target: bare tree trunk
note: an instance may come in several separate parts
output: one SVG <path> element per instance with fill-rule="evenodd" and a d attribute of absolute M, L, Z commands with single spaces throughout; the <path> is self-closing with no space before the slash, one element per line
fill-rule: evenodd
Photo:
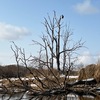
<path fill-rule="evenodd" d="M 66 52 L 65 52 L 63 54 L 63 73 L 65 70 L 65 68 L 66 64 L 65 66 L 66 62 Z M 66 41 L 64 41 L 63 50 L 65 51 L 66 50 Z"/>
<path fill-rule="evenodd" d="M 57 67 L 60 72 L 60 53 L 59 55 L 60 49 L 60 33 L 58 33 L 58 38 L 57 51 Z"/>
<path fill-rule="evenodd" d="M 53 59 L 53 58 L 54 46 L 53 48 L 54 42 L 54 29 L 52 29 L 52 46 L 51 59 L 51 66 L 49 67 L 53 68 L 53 62 L 54 64 Z"/>
<path fill-rule="evenodd" d="M 56 19 L 58 30 L 57 34 L 57 38 L 56 51 L 56 57 L 57 59 L 56 58 L 57 62 L 57 67 L 59 71 L 61 70 L 60 67 L 60 43 L 61 31 L 61 21 L 62 17 L 60 16 L 59 20 Z"/>

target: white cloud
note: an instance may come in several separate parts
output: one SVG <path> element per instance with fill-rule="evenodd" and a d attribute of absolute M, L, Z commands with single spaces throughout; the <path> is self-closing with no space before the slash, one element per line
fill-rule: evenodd
<path fill-rule="evenodd" d="M 13 40 L 18 39 L 24 36 L 31 34 L 31 32 L 27 29 L 24 27 L 18 27 L 10 24 L 2 23 L 1 21 L 0 26 L 0 39 Z"/>
<path fill-rule="evenodd" d="M 13 64 L 15 63 L 16 64 L 15 60 L 13 56 L 12 52 L 6 53 L 8 52 L 0 52 L 0 65 L 4 65 Z"/>
<path fill-rule="evenodd" d="M 85 52 L 81 55 L 78 57 L 78 62 L 76 63 L 81 64 L 81 63 L 85 65 L 91 64 L 95 64 L 94 63 L 96 64 L 99 56 L 95 55 L 93 55 L 88 51 Z"/>
<path fill-rule="evenodd" d="M 100 12 L 99 11 L 99 9 L 92 5 L 91 0 L 85 0 L 84 2 L 76 4 L 74 7 L 74 8 L 78 13 L 83 14 L 92 14 Z"/>

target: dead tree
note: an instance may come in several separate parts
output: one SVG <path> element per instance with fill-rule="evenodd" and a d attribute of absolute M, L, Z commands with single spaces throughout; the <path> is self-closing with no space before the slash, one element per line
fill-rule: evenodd
<path fill-rule="evenodd" d="M 49 58 L 51 62 L 50 61 L 50 66 L 52 69 L 54 65 L 54 61 L 53 61 L 55 57 L 56 59 L 56 61 L 58 70 L 60 70 L 60 53 L 59 55 L 60 49 L 60 44 L 61 30 L 60 32 L 61 28 L 61 22 L 63 18 L 64 17 L 60 16 L 59 20 L 56 15 L 56 12 L 54 12 L 54 18 L 53 16 L 52 21 L 49 15 L 48 16 L 48 21 L 47 18 L 44 18 L 45 21 L 44 21 L 43 25 L 45 26 L 47 35 L 44 36 L 46 36 L 45 41 L 47 44 L 47 48 L 48 48 L 50 52 L 50 56 L 52 57 Z M 44 41 L 44 38 L 41 39 Z"/>
<path fill-rule="evenodd" d="M 66 29 L 64 33 L 63 31 L 64 36 L 63 34 L 63 51 L 65 51 L 64 53 L 63 54 L 63 73 L 65 70 L 66 65 L 67 61 L 67 58 L 68 54 L 67 53 L 65 50 L 67 49 L 67 43 L 69 42 L 69 38 L 72 34 L 72 33 L 69 28 L 70 27 L 66 27 Z"/>
<path fill-rule="evenodd" d="M 72 46 L 72 43 L 70 47 L 69 40 L 70 42 L 70 37 L 72 34 L 71 29 L 70 31 L 69 27 L 65 29 L 67 30 L 63 31 L 63 29 L 65 26 L 62 21 L 63 21 L 64 16 L 62 15 L 58 17 L 57 16 L 55 11 L 54 10 L 54 14 L 52 19 L 48 14 L 48 18 L 44 18 L 44 22 L 43 24 L 46 30 L 46 34 L 45 32 L 42 37 L 43 44 L 33 40 L 34 43 L 38 44 L 44 48 L 45 49 L 45 53 L 47 61 L 47 63 L 45 64 L 49 65 L 50 68 L 53 68 L 54 66 L 54 59 L 56 59 L 56 65 L 58 70 L 60 71 L 62 66 L 64 70 L 65 67 L 67 62 L 66 58 L 67 60 L 70 52 L 71 56 L 73 51 L 74 53 L 75 51 L 83 46 L 83 42 L 82 44 L 81 40 L 75 43 L 74 42 Z M 61 55 L 63 55 L 63 65 L 61 65 Z M 62 42 L 62 38 L 63 36 L 63 40 Z M 71 57 L 70 58 L 71 60 Z"/>

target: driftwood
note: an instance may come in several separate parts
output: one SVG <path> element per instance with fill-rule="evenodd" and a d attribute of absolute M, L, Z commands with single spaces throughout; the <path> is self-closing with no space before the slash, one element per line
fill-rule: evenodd
<path fill-rule="evenodd" d="M 31 82 L 30 82 L 27 83 L 27 81 L 24 81 L 23 79 L 23 83 L 26 83 L 24 86 L 22 83 L 22 88 L 21 86 L 21 82 L 18 81 L 18 84 L 17 83 L 17 81 L 13 81 L 16 82 L 14 83 L 13 82 L 12 80 L 10 83 L 11 83 L 10 87 L 11 87 L 10 89 L 9 87 L 5 88 L 2 88 L 1 86 L 1 90 L 3 91 L 0 91 L 5 93 L 9 92 L 8 93 L 12 92 L 13 88 L 12 90 L 12 87 L 11 86 L 14 84 L 14 85 L 14 89 L 15 89 L 15 85 L 17 85 L 18 85 L 18 88 L 22 90 L 22 93 L 24 89 L 24 92 L 28 91 L 30 95 L 37 96 L 47 96 L 64 94 L 68 95 L 66 94 L 72 93 L 80 95 L 89 94 L 95 96 L 97 91 L 98 91 L 98 88 L 96 86 L 99 82 L 97 80 L 97 74 L 99 77 L 99 70 L 95 70 L 95 72 L 94 70 L 95 74 L 91 74 L 88 80 L 88 77 L 85 78 L 87 79 L 85 79 L 81 77 L 81 79 L 76 81 L 77 82 L 71 83 L 61 84 L 59 83 L 63 81 L 61 81 L 57 82 L 59 81 L 55 79 L 58 79 L 58 77 L 56 78 L 55 76 L 54 78 L 45 76 L 46 77 L 46 81 L 45 79 L 42 79 L 37 76 L 35 76 L 33 75 L 35 79 L 35 80 L 32 81 L 33 84 L 34 82 L 35 86 L 37 83 L 37 87 L 38 85 L 40 86 L 44 85 L 47 86 L 45 85 L 49 86 L 49 88 L 47 87 L 40 90 L 36 89 L 38 88 L 33 87 L 30 85 L 28 86 L 28 83 L 30 84 L 31 84 Z M 87 70 L 84 67 L 84 70 L 81 70 L 81 75 L 84 75 L 83 71 L 84 72 L 85 72 L 86 75 L 88 73 L 86 72 L 90 73 L 87 71 L 90 71 L 89 69 L 92 68 L 93 71 L 94 65 L 92 67 L 88 66 L 87 68 L 88 70 Z M 8 82 L 11 80 L 7 80 Z M 39 84 L 39 82 L 41 83 L 43 84 Z M 3 84 L 5 87 L 7 86 Z M 93 77 L 93 78 L 90 77 L 94 76 Z M 95 75 L 96 77 L 96 78 L 94 77 Z M 50 83 L 50 87 L 49 85 Z M 87 75 L 88 76 L 90 75 Z M 54 84 L 55 83 L 57 84 Z M 52 86 L 53 85 L 55 86 Z"/>
<path fill-rule="evenodd" d="M 96 91 L 93 90 L 96 90 L 91 88 L 95 88 L 94 87 L 97 83 L 95 79 L 90 79 L 92 80 L 87 80 L 89 81 L 85 80 L 79 81 L 72 83 L 66 83 L 66 87 L 60 88 L 56 88 L 49 90 L 41 92 L 33 92 L 29 95 L 40 96 L 40 95 L 44 96 L 59 95 L 64 94 L 68 95 L 66 94 L 72 93 L 82 96 L 83 95 L 90 94 L 88 95 L 96 96 Z M 82 85 L 85 86 L 89 87 L 85 89 L 85 87 L 81 88 L 78 88 Z M 78 87 L 75 87 L 76 86 Z"/>
<path fill-rule="evenodd" d="M 72 83 L 71 86 L 80 85 L 93 85 L 97 84 L 97 81 L 94 79 L 90 80 L 83 80 Z"/>
<path fill-rule="evenodd" d="M 100 91 L 100 90 L 97 85 L 98 84 L 96 80 L 94 79 L 88 79 L 90 80 L 85 80 L 77 81 L 73 83 L 66 83 L 66 90 L 70 90 L 71 88 L 71 93 L 73 91 L 74 92 L 75 90 L 77 94 L 77 92 L 83 93 L 82 92 L 88 93 L 89 91 L 91 94 L 91 90 L 92 92 L 96 91 L 94 92 Z"/>
<path fill-rule="evenodd" d="M 91 95 L 95 97 L 97 94 L 98 89 L 97 91 L 96 88 L 93 88 L 96 86 L 97 82 L 95 79 L 90 79 L 92 80 L 89 79 L 87 80 L 85 80 L 77 81 L 73 83 L 66 83 L 66 88 L 65 86 L 63 87 L 62 85 L 62 89 L 60 86 L 59 88 L 57 87 L 50 89 L 49 89 L 42 91 L 35 91 L 35 90 L 31 92 L 28 92 L 29 95 L 31 96 L 31 95 L 35 97 L 38 96 L 50 96 L 54 95 L 52 96 L 57 95 L 67 95 L 71 93 L 81 96 L 84 95 L 88 95 L 86 94 Z M 81 86 L 84 86 L 82 88 L 78 88 Z M 87 88 L 85 88 L 86 85 Z M 27 91 L 22 91 L 25 92 Z M 4 92 L 5 94 L 5 91 Z"/>
<path fill-rule="evenodd" d="M 86 95 L 90 95 L 94 97 L 97 97 L 95 96 L 100 95 L 100 91 L 99 93 L 100 89 L 100 88 L 97 87 L 98 81 L 97 83 L 96 79 L 87 79 L 89 80 L 85 80 L 77 81 L 73 83 L 68 83 L 70 84 L 66 83 L 66 91 L 68 91 L 68 93 L 77 94 L 75 95 L 81 96 Z"/>

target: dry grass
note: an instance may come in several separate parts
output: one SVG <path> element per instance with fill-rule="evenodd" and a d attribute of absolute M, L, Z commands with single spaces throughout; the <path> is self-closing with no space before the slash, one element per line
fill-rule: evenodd
<path fill-rule="evenodd" d="M 23 80 L 24 83 L 28 83 L 28 86 L 32 88 L 31 89 L 38 91 L 42 91 L 41 90 L 43 91 L 47 89 L 59 88 L 64 86 L 65 77 L 56 77 L 58 78 L 53 77 L 41 78 L 37 77 L 41 80 L 39 82 L 37 79 L 33 79 L 29 78 L 28 80 Z M 3 85 L 4 86 L 9 89 L 10 88 L 14 88 L 12 87 L 22 89 L 23 88 L 24 90 L 24 87 L 22 83 L 19 79 L 15 80 L 11 80 L 11 82 L 8 81 L 10 80 L 4 79 L 3 78 L 1 82 Z M 70 79 L 66 79 L 66 82 L 70 81 L 71 82 L 77 80 L 74 78 Z"/>
<path fill-rule="evenodd" d="M 100 82 L 100 65 L 99 64 L 95 65 L 96 64 L 93 64 L 89 65 L 84 68 L 83 68 L 79 71 L 79 75 L 78 80 L 80 80 L 92 78 L 96 79 L 97 82 Z"/>
<path fill-rule="evenodd" d="M 95 72 L 94 77 L 98 83 L 99 81 L 100 83 L 100 64 L 97 64 L 97 65 Z"/>
<path fill-rule="evenodd" d="M 100 100 L 100 95 L 98 95 L 94 97 L 90 96 L 78 96 L 79 100 Z"/>
<path fill-rule="evenodd" d="M 46 69 L 41 69 L 43 68 L 39 69 L 35 69 L 30 71 L 34 74 L 32 75 L 33 74 L 29 73 L 25 76 L 28 77 L 33 77 L 33 75 L 39 77 L 42 77 L 40 78 L 45 77 L 49 77 L 54 76 L 59 77 L 60 75 L 60 74 L 57 69 L 50 69 L 52 68 Z"/>
<path fill-rule="evenodd" d="M 88 79 L 89 78 L 93 78 L 95 73 L 94 73 L 96 69 L 96 65 L 94 64 L 90 64 L 92 65 L 89 65 L 84 68 L 83 68 L 79 71 L 79 75 L 78 80 Z"/>
<path fill-rule="evenodd" d="M 15 92 L 16 88 L 18 90 L 19 88 L 19 90 L 27 88 L 27 87 L 28 86 L 30 89 L 34 91 L 34 90 L 37 91 L 44 91 L 48 89 L 51 89 L 49 90 L 56 88 L 61 88 L 63 87 L 65 82 L 65 78 L 64 76 L 62 77 L 60 72 L 58 70 L 54 69 L 35 69 L 33 70 L 32 68 L 31 72 L 33 73 L 27 74 L 23 79 L 22 77 L 22 81 L 20 79 L 16 78 L 10 79 L 9 77 L 10 81 L 6 79 L 2 79 L 1 83 L 8 89 L 12 90 L 12 88 Z M 75 78 L 70 78 L 72 79 L 66 78 L 66 82 L 72 82 L 76 80 Z M 22 83 L 28 84 L 27 85 L 26 87 L 25 88 L 24 84 Z M 23 83 L 22 82 L 23 81 Z"/>

